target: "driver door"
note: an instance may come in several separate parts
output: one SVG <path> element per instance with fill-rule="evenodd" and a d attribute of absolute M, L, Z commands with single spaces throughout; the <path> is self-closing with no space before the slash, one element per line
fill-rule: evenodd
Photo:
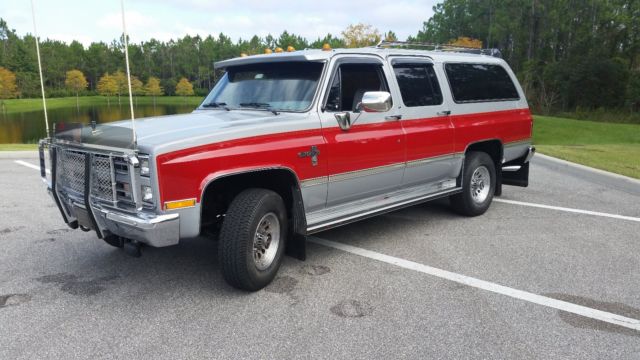
<path fill-rule="evenodd" d="M 328 172 L 329 176 L 327 200 L 327 208 L 378 195 L 400 188 L 405 165 L 404 135 L 399 116 L 395 113 L 396 103 L 388 112 L 364 112 L 357 109 L 365 92 L 372 91 L 381 91 L 390 92 L 391 79 L 389 70 L 380 58 L 372 56 L 364 57 L 342 57 L 334 61 L 320 114 L 328 155 Z M 336 114 L 350 116 L 351 126 L 347 129 L 341 129 L 336 119 Z"/>

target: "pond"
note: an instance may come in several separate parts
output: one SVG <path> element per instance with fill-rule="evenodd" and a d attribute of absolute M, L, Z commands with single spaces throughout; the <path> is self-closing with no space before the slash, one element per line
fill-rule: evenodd
<path fill-rule="evenodd" d="M 0 144 L 7 143 L 35 143 L 40 139 L 45 138 L 46 134 L 43 110 L 6 114 L 0 113 Z M 128 104 L 111 104 L 80 107 L 78 111 L 75 106 L 48 110 L 49 125 L 52 129 L 52 124 L 61 122 L 89 124 L 92 120 L 98 123 L 106 123 L 130 118 L 130 112 Z M 146 105 L 133 106 L 136 118 L 187 113 L 196 109 L 193 105 Z"/>

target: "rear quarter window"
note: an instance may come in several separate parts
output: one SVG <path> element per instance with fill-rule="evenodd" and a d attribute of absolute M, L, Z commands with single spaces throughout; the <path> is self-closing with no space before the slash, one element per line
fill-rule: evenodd
<path fill-rule="evenodd" d="M 447 63 L 445 68 L 455 103 L 476 102 L 510 101 L 519 99 L 519 95 L 511 78 L 505 69 L 501 65 L 487 64 L 455 63 Z"/>

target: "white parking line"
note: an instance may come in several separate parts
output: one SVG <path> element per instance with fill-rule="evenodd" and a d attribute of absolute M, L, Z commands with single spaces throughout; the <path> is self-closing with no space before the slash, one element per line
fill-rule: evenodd
<path fill-rule="evenodd" d="M 15 160 L 14 162 L 20 165 L 34 169 L 39 171 L 40 169 L 41 168 L 37 165 L 32 164 L 21 160 Z M 50 172 L 47 168 L 46 173 L 50 173 Z"/>
<path fill-rule="evenodd" d="M 318 244 L 361 256 L 390 264 L 403 268 L 416 271 L 472 287 L 511 297 L 517 299 L 571 313 L 640 331 L 640 320 L 635 319 L 555 299 L 519 290 L 471 277 L 451 272 L 403 259 L 356 247 L 315 237 L 309 237 L 309 241 Z"/>
<path fill-rule="evenodd" d="M 622 220 L 626 220 L 631 221 L 640 222 L 640 218 L 615 214 L 585 210 L 555 206 L 533 203 L 524 202 L 511 200 L 501 199 L 494 198 L 493 202 L 494 201 L 502 203 L 532 207 L 554 210 L 582 214 L 604 217 L 612 218 Z"/>

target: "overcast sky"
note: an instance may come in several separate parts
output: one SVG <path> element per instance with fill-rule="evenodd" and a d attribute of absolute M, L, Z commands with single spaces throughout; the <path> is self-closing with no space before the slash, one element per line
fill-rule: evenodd
<path fill-rule="evenodd" d="M 128 34 L 134 43 L 153 38 L 164 40 L 173 39 L 187 35 L 203 35 L 224 33 L 235 40 L 242 38 L 246 39 L 256 34 L 263 37 L 270 33 L 275 36 L 286 30 L 313 40 L 329 33 L 337 35 L 349 24 L 361 22 L 370 24 L 379 29 L 381 33 L 392 30 L 402 39 L 415 34 L 422 28 L 422 23 L 431 17 L 433 6 L 438 0 L 374 0 L 360 1 L 338 0 L 307 1 L 297 0 L 218 0 L 125 0 Z M 94 41 L 108 42 L 119 37 L 121 31 L 120 0 L 35 0 L 36 20 L 40 37 L 61 40 L 67 42 L 75 39 L 86 45 Z M 20 35 L 33 32 L 30 1 L 4 1 L 0 2 L 0 16 Z"/>

